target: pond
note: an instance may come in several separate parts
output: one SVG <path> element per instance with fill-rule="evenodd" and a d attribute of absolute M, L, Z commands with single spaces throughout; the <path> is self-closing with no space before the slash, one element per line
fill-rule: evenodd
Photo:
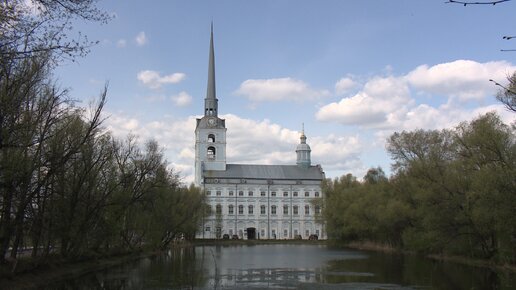
<path fill-rule="evenodd" d="M 257 244 L 259 245 L 200 246 L 176 249 L 162 255 L 145 259 L 72 280 L 50 285 L 46 289 L 516 289 L 516 273 L 497 272 L 488 269 L 432 260 L 410 255 L 391 254 L 345 249 L 335 249 L 324 245 L 306 244 Z"/>

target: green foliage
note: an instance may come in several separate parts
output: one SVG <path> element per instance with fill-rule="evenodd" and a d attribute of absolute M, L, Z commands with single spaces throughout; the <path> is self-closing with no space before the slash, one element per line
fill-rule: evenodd
<path fill-rule="evenodd" d="M 325 185 L 327 196 L 324 213 L 330 237 L 347 241 L 358 240 L 368 240 L 401 248 L 428 253 L 441 253 L 493 259 L 510 263 L 516 263 L 516 194 L 516 147 L 515 128 L 505 125 L 495 113 L 489 113 L 469 122 L 464 122 L 452 130 L 432 131 L 420 130 L 393 134 L 388 141 L 387 149 L 394 161 L 395 174 L 388 180 L 383 177 L 380 167 L 369 170 L 361 183 L 349 174 L 333 181 L 328 180 Z"/>

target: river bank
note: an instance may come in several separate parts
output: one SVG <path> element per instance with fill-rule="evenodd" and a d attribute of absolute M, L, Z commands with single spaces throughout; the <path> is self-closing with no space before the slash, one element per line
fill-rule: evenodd
<path fill-rule="evenodd" d="M 475 259 L 466 257 L 458 256 L 451 256 L 435 254 L 429 254 L 424 256 L 431 259 L 439 261 L 456 263 L 461 264 L 478 267 L 490 268 L 494 270 L 498 270 L 516 272 L 516 265 L 495 263 L 495 261 L 482 259 Z M 333 245 L 360 250 L 373 251 L 377 251 L 387 253 L 397 253 L 407 255 L 421 255 L 416 252 L 398 249 L 389 245 L 376 243 L 368 241 L 361 242 L 352 242 L 341 244 L 333 242 L 330 244 Z"/>
<path fill-rule="evenodd" d="M 57 258 L 51 258 L 44 261 L 35 261 L 28 258 L 18 263 L 28 264 L 32 264 L 31 268 L 22 271 L 15 274 L 5 274 L 0 277 L 0 290 L 5 289 L 36 289 L 45 285 L 64 280 L 71 279 L 126 263 L 159 254 L 158 252 L 140 252 L 128 253 L 99 258 L 94 258 L 77 261 L 67 261 Z"/>

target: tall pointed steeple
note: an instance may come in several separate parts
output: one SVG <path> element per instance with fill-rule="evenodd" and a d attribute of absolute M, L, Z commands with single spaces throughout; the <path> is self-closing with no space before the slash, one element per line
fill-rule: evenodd
<path fill-rule="evenodd" d="M 216 97 L 215 73 L 214 45 L 213 42 L 213 22 L 211 25 L 211 35 L 210 42 L 209 61 L 208 76 L 207 87 L 207 91 L 205 101 L 205 116 L 212 116 L 217 117 L 218 113 L 218 101 Z"/>

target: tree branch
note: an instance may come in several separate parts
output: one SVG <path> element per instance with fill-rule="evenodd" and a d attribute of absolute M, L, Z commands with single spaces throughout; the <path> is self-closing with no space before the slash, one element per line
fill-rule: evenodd
<path fill-rule="evenodd" d="M 470 5 L 496 5 L 496 4 L 510 1 L 512 0 L 507 0 L 489 1 L 462 1 L 450 0 L 444 3 L 447 3 L 460 4 L 465 6 Z"/>

